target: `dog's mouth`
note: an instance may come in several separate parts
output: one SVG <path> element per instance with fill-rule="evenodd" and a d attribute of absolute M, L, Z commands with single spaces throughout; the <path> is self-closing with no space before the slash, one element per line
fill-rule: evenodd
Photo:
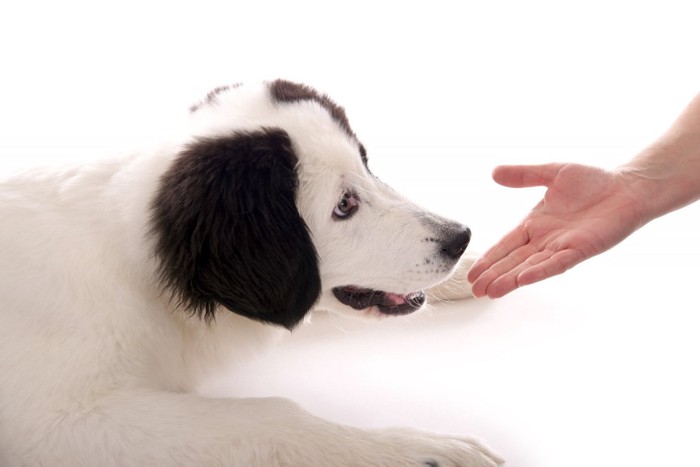
<path fill-rule="evenodd" d="M 375 306 L 380 313 L 388 315 L 403 315 L 411 313 L 419 309 L 425 302 L 426 298 L 423 291 L 419 291 L 405 295 L 396 294 L 387 292 L 353 286 L 345 286 L 343 287 L 337 287 L 332 289 L 333 294 L 340 302 L 357 310 L 362 310 Z"/>

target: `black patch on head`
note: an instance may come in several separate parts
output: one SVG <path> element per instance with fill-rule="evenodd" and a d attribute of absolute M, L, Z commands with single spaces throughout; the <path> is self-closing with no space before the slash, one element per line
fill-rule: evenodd
<path fill-rule="evenodd" d="M 314 89 L 305 85 L 284 80 L 276 80 L 269 84 L 270 91 L 274 100 L 278 102 L 295 102 L 307 100 L 313 101 L 322 106 L 348 135 L 351 139 L 358 143 L 363 163 L 367 167 L 367 154 L 365 148 L 359 141 L 350 126 L 345 110 L 326 95 L 320 93 Z"/>
<path fill-rule="evenodd" d="M 369 171 L 368 162 L 368 158 L 366 149 L 363 144 L 360 144 L 359 148 L 362 161 L 366 169 Z"/>
<path fill-rule="evenodd" d="M 326 109 L 331 116 L 352 139 L 357 141 L 357 138 L 350 126 L 344 109 L 331 100 L 328 96 L 319 93 L 314 89 L 308 86 L 283 80 L 276 80 L 269 84 L 270 89 L 273 99 L 279 102 L 295 102 L 309 100 L 316 102 Z"/>
<path fill-rule="evenodd" d="M 161 283 L 184 308 L 208 321 L 212 320 L 219 305 L 244 316 L 290 329 L 296 325 L 317 300 L 321 287 L 316 252 L 306 225 L 294 204 L 298 181 L 295 169 L 297 162 L 288 134 L 280 129 L 266 129 L 248 133 L 235 133 L 230 136 L 198 139 L 183 150 L 163 176 L 152 204 L 151 232 L 155 238 L 155 255 L 159 263 L 158 272 Z"/>
<path fill-rule="evenodd" d="M 230 85 L 226 85 L 217 87 L 208 93 L 206 97 L 201 101 L 193 105 L 189 109 L 191 113 L 194 113 L 205 105 L 209 105 L 216 101 L 218 95 L 224 92 L 234 88 L 239 87 L 241 83 Z"/>

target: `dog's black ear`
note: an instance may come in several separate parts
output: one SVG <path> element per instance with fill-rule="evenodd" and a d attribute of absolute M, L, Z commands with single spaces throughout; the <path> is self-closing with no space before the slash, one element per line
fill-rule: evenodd
<path fill-rule="evenodd" d="M 184 308 L 210 322 L 219 304 L 232 311 L 259 321 L 281 325 L 289 329 L 298 324 L 317 299 L 321 289 L 317 255 L 308 230 L 294 203 L 298 182 L 296 171 L 297 159 L 287 133 L 279 129 L 266 129 L 258 131 L 196 140 L 182 151 L 162 178 L 152 205 L 151 231 L 155 238 L 155 254 L 159 264 L 158 272 L 161 283 Z"/>

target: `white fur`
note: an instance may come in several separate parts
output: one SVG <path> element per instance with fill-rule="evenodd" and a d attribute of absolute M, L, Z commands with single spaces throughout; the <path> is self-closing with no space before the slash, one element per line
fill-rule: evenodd
<path fill-rule="evenodd" d="M 429 215 L 366 173 L 355 144 L 319 104 L 309 101 L 276 106 L 263 85 L 236 88 L 194 113 L 183 137 L 158 149 L 63 170 L 29 172 L 0 184 L 0 244 L 3 258 L 0 267 L 0 465 L 4 467 L 35 466 L 249 466 L 422 465 L 431 460 L 441 465 L 492 466 L 500 460 L 475 440 L 406 430 L 363 431 L 315 418 L 291 402 L 280 399 L 211 399 L 196 395 L 199 383 L 237 360 L 248 360 L 283 331 L 222 310 L 210 326 L 175 308 L 157 284 L 148 230 L 149 206 L 160 178 L 181 148 L 196 136 L 222 135 L 233 130 L 280 127 L 289 133 L 299 160 L 298 208 L 309 227 L 318 253 L 323 290 L 317 306 L 352 314 L 359 313 L 339 303 L 330 292 L 331 287 L 352 284 L 405 294 L 443 282 L 454 266 L 434 255 L 434 247 L 421 240 L 430 234 L 419 217 Z M 343 191 L 351 186 L 360 193 L 364 202 L 352 220 L 337 222 L 329 216 Z M 423 264 L 430 257 L 442 267 Z"/>

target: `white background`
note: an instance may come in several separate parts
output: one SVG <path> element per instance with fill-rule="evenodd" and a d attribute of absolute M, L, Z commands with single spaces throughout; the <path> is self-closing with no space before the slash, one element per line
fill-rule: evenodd
<path fill-rule="evenodd" d="M 282 77 L 312 84 L 345 107 L 355 131 L 368 149 L 373 172 L 426 207 L 468 223 L 473 231 L 472 252 L 484 251 L 522 218 L 541 196 L 542 189 L 516 190 L 499 187 L 489 177 L 495 164 L 575 161 L 611 168 L 625 161 L 659 135 L 700 89 L 700 26 L 694 2 L 541 2 L 341 2 L 234 2 L 139 2 L 6 2 L 0 9 L 0 170 L 3 174 L 25 166 L 107 156 L 154 140 L 210 89 L 221 84 Z M 653 222 L 613 250 L 558 277 L 518 291 L 498 301 L 482 300 L 436 306 L 421 316 L 371 323 L 322 316 L 290 337 L 278 350 L 222 380 L 238 395 L 280 395 L 292 397 L 314 413 L 341 422 L 368 427 L 403 425 L 483 437 L 516 467 L 700 465 L 700 418 L 698 280 L 700 206 L 695 205 Z"/>

